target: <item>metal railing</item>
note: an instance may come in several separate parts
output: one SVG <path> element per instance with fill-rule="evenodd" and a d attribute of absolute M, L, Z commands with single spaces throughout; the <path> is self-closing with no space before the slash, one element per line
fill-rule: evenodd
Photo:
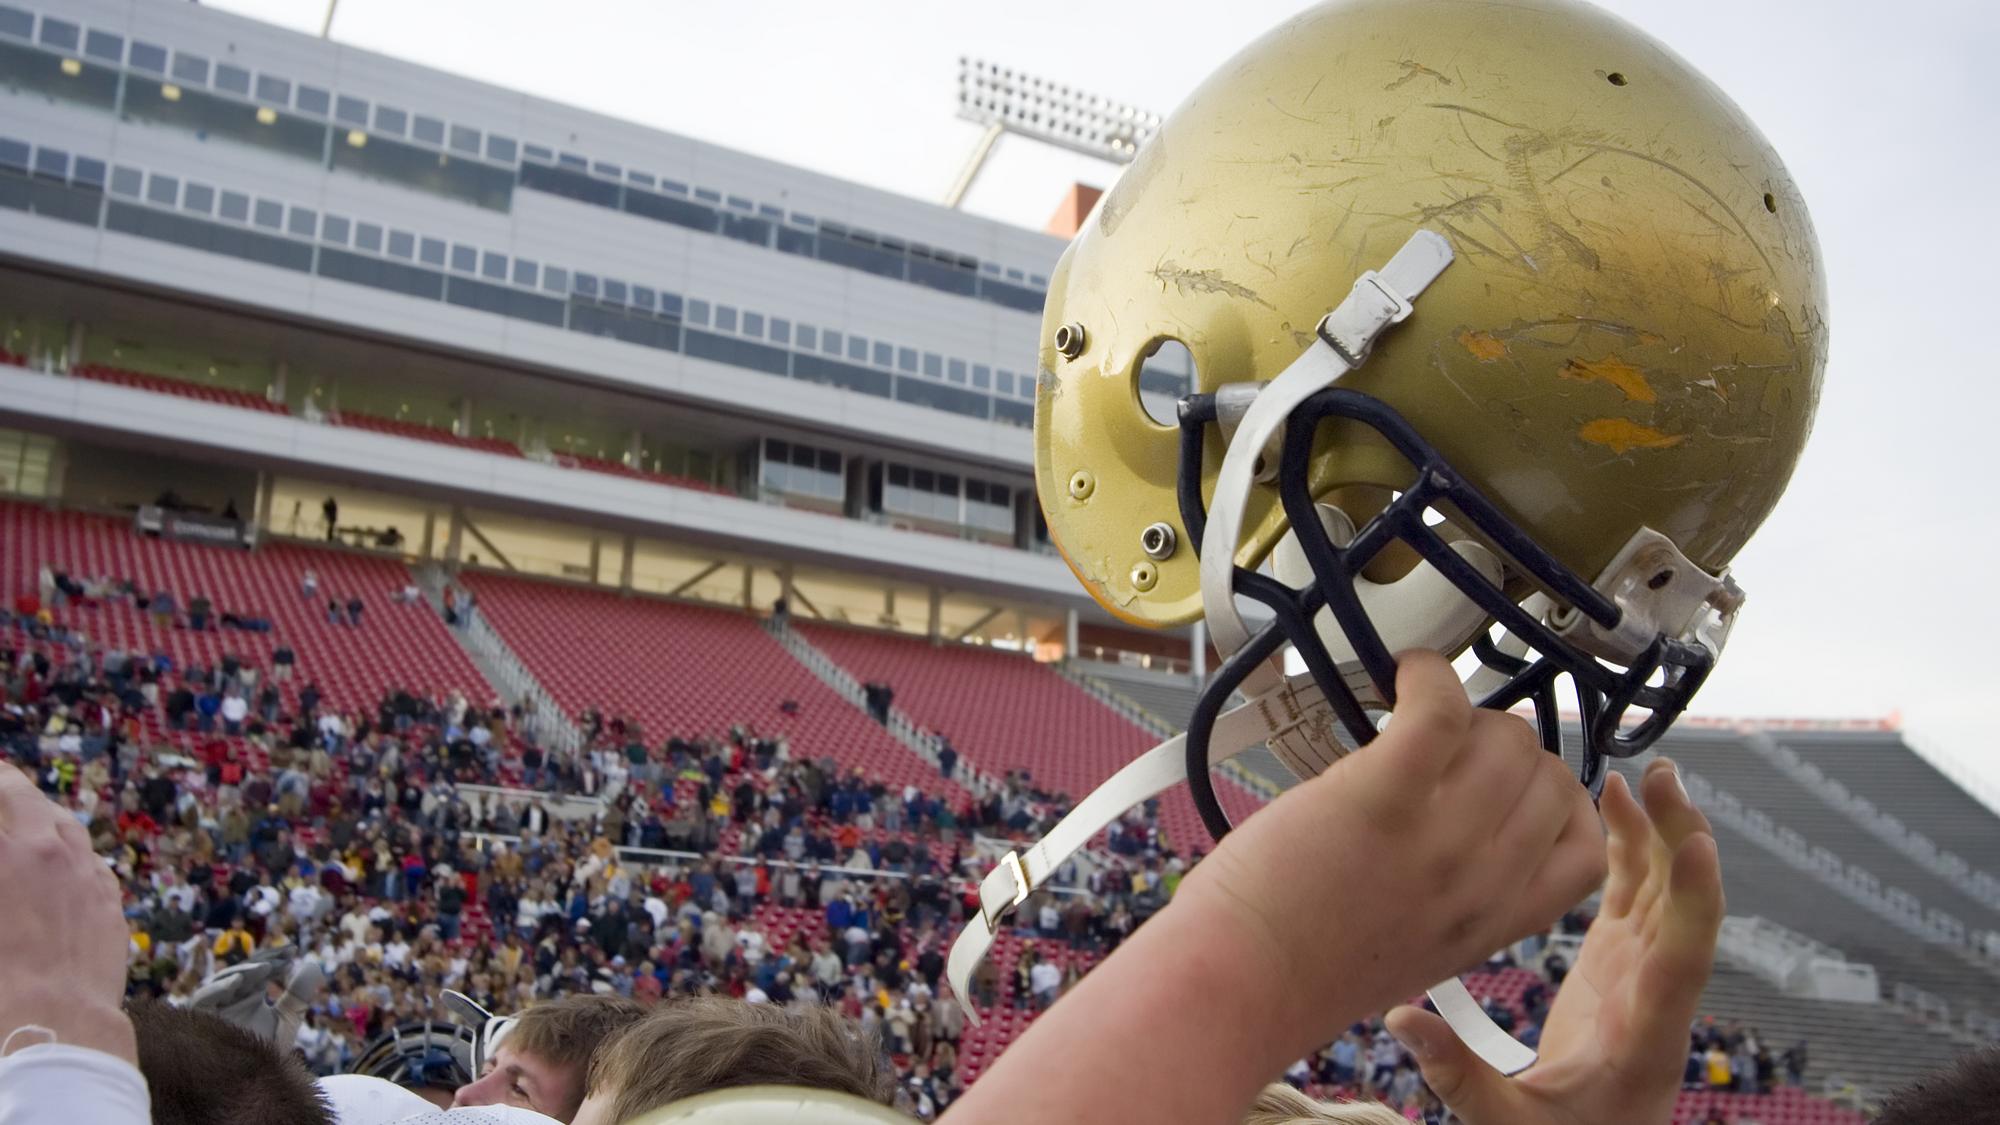
<path fill-rule="evenodd" d="M 484 613 L 476 611 L 460 615 L 456 625 L 446 624 L 503 698 L 510 703 L 532 703 L 532 710 L 522 717 L 542 746 L 573 754 L 581 751 L 585 740 L 580 728 L 565 714 L 557 702 L 488 621 Z M 431 562 L 412 568 L 418 585 L 431 609 L 443 616 L 444 594 L 451 581 L 441 565 Z M 461 590 L 460 604 L 466 603 Z"/>
<path fill-rule="evenodd" d="M 764 629 L 803 666 L 830 689 L 858 709 L 867 712 L 866 692 L 861 683 L 850 673 L 795 630 L 781 617 L 773 616 L 763 621 Z M 883 724 L 888 733 L 922 759 L 943 772 L 939 755 L 944 741 L 918 724 L 892 705 L 887 712 L 887 722 Z M 952 778 L 977 797 L 984 798 L 1002 787 L 1000 780 L 970 765 L 961 755 L 954 767 Z"/>

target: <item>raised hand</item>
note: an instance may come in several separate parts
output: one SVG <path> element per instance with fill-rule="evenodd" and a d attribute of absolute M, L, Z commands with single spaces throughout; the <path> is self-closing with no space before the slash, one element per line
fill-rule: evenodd
<path fill-rule="evenodd" d="M 127 938 L 117 878 L 93 851 L 86 831 L 73 815 L 51 803 L 12 765 L 0 760 L 0 1040 L 20 1031 L 13 1048 L 48 1040 L 102 1051 L 132 1064 L 137 1060 L 134 1033 L 121 1008 L 126 976 Z"/>
<path fill-rule="evenodd" d="M 1596 1125 L 1611 1121 L 1641 1125 L 1669 1122 L 1683 1071 L 1688 1030 L 1710 971 L 1724 906 L 1718 855 L 1707 820 L 1690 802 L 1671 761 L 1653 761 L 1642 778 L 1643 809 L 1619 775 L 1608 780 L 1600 806 L 1608 833 L 1609 876 L 1600 913 L 1587 935 L 1576 965 L 1563 983 L 1544 1027 L 1537 1064 L 1511 1079 L 1485 1066 L 1434 1013 L 1406 1006 L 1389 1013 L 1389 1028 L 1415 1055 L 1426 1081 L 1466 1125 Z"/>

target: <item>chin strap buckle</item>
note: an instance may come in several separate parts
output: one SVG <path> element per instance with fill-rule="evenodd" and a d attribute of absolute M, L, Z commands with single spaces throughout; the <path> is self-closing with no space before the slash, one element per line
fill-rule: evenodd
<path fill-rule="evenodd" d="M 1035 888 L 1018 851 L 1009 851 L 982 881 L 979 888 L 981 913 L 989 932 L 997 934 L 1002 921 L 1024 903 Z"/>

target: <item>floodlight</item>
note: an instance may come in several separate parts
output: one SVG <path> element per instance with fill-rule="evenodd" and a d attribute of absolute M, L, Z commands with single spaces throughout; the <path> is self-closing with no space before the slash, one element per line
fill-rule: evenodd
<path fill-rule="evenodd" d="M 1156 132 L 1162 120 L 1161 115 L 983 60 L 961 57 L 959 69 L 959 116 L 1114 163 L 1130 163 L 1140 146 Z"/>
<path fill-rule="evenodd" d="M 1113 163 L 1128 164 L 1159 127 L 1163 118 L 1158 114 L 986 61 L 962 56 L 959 61 L 958 116 L 987 126 L 984 133 L 946 196 L 945 205 L 956 208 L 960 204 L 1001 134 L 1010 132 Z"/>

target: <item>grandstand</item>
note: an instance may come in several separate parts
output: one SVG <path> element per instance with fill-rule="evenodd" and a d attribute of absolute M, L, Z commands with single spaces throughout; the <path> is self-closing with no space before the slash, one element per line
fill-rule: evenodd
<path fill-rule="evenodd" d="M 233 659 L 278 692 L 277 717 L 242 733 L 179 729 L 163 697 L 131 708 L 155 761 L 247 762 L 246 789 L 274 798 L 294 724 L 310 745 L 309 687 L 328 711 L 370 720 L 392 695 L 551 706 L 547 726 L 502 720 L 491 769 L 427 761 L 408 820 L 439 781 L 495 786 L 475 835 L 483 864 L 519 838 L 493 823 L 492 806 L 544 799 L 523 790 L 525 753 L 585 762 L 608 747 L 564 744 L 589 711 L 630 726 L 649 747 L 687 738 L 729 757 L 734 727 L 787 741 L 793 764 L 827 758 L 896 805 L 906 787 L 945 807 L 957 824 L 870 828 L 814 808 L 806 827 L 856 847 L 933 847 L 940 879 L 978 873 L 968 835 L 1021 833 L 968 819 L 1001 789 L 1050 815 L 1188 720 L 1206 653 L 1199 632 L 1136 633 L 1088 600 L 1050 546 L 1035 497 L 1030 438 L 1039 311 L 1062 240 L 195 6 L 122 0 L 1 1 L 0 20 L 0 589 L 13 612 L 0 639 L 55 669 L 117 649 L 168 662 L 163 688 Z M 1687 728 L 1662 746 L 1708 784 L 1731 903 L 1874 967 L 1882 1003 L 1803 997 L 1735 964 L 1720 965 L 1704 1001 L 1709 1015 L 1813 1046 L 1807 1088 L 1888 1089 L 1970 1042 L 2000 1014 L 2000 972 L 1975 944 L 2000 918 L 1978 875 L 2000 875 L 2000 821 L 1885 731 L 1774 730 L 1776 753 L 1735 728 Z M 749 819 L 706 811 L 745 784 L 769 801 L 784 788 L 732 760 L 720 777 L 687 760 L 661 782 L 563 796 L 644 832 L 726 821 L 700 857 L 648 843 L 627 856 L 684 884 L 702 864 L 726 871 L 764 843 Z M 1789 1087 L 1771 1095 L 1689 1093 L 1676 1121 L 1696 1121 L 1714 1104 L 1767 1125 L 1851 1122 L 1855 1116 Z M 344 742 L 285 831 L 323 846 L 339 800 L 367 802 L 370 758 Z M 1036 1015 L 1009 983 L 959 1047 L 958 1074 L 972 1081 Z M 765 898 L 738 912 L 774 946 L 830 939 L 824 912 Z M 1003 972 L 1031 949 L 1066 969 L 1094 964 L 1101 945 L 1040 935 L 1024 916 L 993 947 Z M 1237 820 L 1292 778 L 1261 748 L 1216 785 Z M 495 945 L 514 925 L 470 870 L 460 949 Z M 1209 842 L 1183 790 L 1163 794 L 1154 826 L 1181 857 Z M 1474 992 L 1524 1019 L 1532 972 L 1472 974 Z M 1090 849 L 1082 877 L 1113 888 L 1143 861 Z M 79 582 L 130 581 L 135 593 L 55 598 L 42 572 Z M 889 685 L 894 713 L 879 723 L 842 684 Z M 1173 390 L 1190 372 L 1164 356 L 1136 376 L 1148 391 Z M 449 759 L 435 714 L 410 741 L 410 759 Z M 1827 779 L 1930 840 L 1930 854 L 1827 786 Z M 256 864 L 248 841 L 209 866 L 219 886 Z M 187 628 L 194 599 L 256 627 Z M 455 629 L 435 601 L 398 601 L 412 584 L 458 596 Z M 909 922 L 881 925 L 905 951 L 939 939 Z M 864 884 L 886 902 L 917 875 L 900 870 Z M 366 604 L 358 625 L 327 610 L 353 596 Z M 296 653 L 296 676 L 274 677 L 277 649 Z M 140 602 L 163 592 L 175 605 L 164 622 Z M 943 739 L 959 758 L 949 779 L 938 766 Z"/>

